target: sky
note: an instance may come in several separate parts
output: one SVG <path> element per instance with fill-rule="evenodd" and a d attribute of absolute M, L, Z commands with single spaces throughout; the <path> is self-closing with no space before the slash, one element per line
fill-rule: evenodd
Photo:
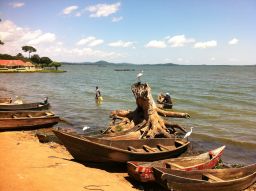
<path fill-rule="evenodd" d="M 102 60 L 117 63 L 154 64 L 163 63 L 171 63 L 189 65 L 205 64 L 210 65 L 256 65 L 256 0 L 250 0 L 134 0 L 124 0 L 120 1 L 104 0 L 46 0 L 42 1 L 32 0 L 13 1 L 9 0 L 0 0 L 0 39 L 5 44 L 0 46 L 0 53 L 15 55 L 19 53 L 29 56 L 20 48 L 25 45 L 33 46 L 37 51 L 40 57 L 46 56 L 55 61 L 66 62 L 92 62 Z"/>

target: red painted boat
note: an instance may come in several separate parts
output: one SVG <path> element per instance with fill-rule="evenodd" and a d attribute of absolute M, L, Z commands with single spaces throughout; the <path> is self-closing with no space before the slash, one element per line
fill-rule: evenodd
<path fill-rule="evenodd" d="M 127 167 L 128 165 L 128 174 L 134 178 L 138 181 L 143 182 L 150 182 L 155 181 L 155 178 L 153 172 L 153 167 L 167 168 L 172 169 L 187 171 L 197 170 L 208 169 L 215 167 L 224 151 L 225 147 L 226 146 L 223 146 L 216 149 L 207 152 L 196 156 L 182 157 L 157 161 L 151 162 L 142 162 L 132 161 L 128 162 Z"/>

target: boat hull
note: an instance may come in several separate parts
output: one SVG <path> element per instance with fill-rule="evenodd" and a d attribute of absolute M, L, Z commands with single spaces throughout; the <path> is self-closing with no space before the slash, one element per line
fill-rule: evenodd
<path fill-rule="evenodd" d="M 256 164 L 248 166 L 242 168 L 220 169 L 212 169 L 197 171 L 184 172 L 180 171 L 170 170 L 165 172 L 158 168 L 154 168 L 154 174 L 158 183 L 170 190 L 187 191 L 185 190 L 196 191 L 217 191 L 215 190 L 222 191 L 238 191 L 243 190 L 247 188 L 256 182 Z M 201 177 L 208 177 L 216 177 L 208 180 Z"/>
<path fill-rule="evenodd" d="M 32 103 L 16 104 L 0 104 L 0 111 L 9 111 L 26 110 L 45 110 L 49 109 L 50 105 L 49 103 L 47 104 L 43 104 L 39 102 L 35 102 L 37 103 Z"/>
<path fill-rule="evenodd" d="M 48 111 L 49 112 L 35 111 L 9 111 L 3 112 L 4 111 L 0 112 L 0 129 L 1 131 L 12 130 L 19 130 L 34 129 L 41 128 L 50 127 L 56 124 L 60 121 L 59 117 Z"/>
<path fill-rule="evenodd" d="M 153 167 L 169 168 L 174 169 L 184 170 L 186 171 L 197 170 L 210 169 L 216 166 L 218 163 L 224 151 L 225 147 L 226 146 L 222 146 L 222 147 L 216 149 L 196 156 L 188 157 L 181 157 L 172 159 L 168 159 L 159 161 L 149 162 L 143 162 L 131 161 L 127 163 L 128 174 L 135 179 L 140 182 L 154 182 L 155 178 L 153 172 Z M 186 166 L 182 165 L 185 164 Z"/>
<path fill-rule="evenodd" d="M 176 149 L 174 139 L 162 139 L 140 140 L 113 140 L 79 137 L 62 132 L 53 130 L 54 132 L 74 158 L 78 161 L 105 162 L 115 162 L 124 163 L 131 160 L 142 161 L 153 161 L 172 157 L 176 157 L 185 152 L 190 142 L 183 143 L 185 144 L 179 145 Z M 173 150 L 158 152 L 135 152 L 127 150 L 127 147 L 130 146 L 137 148 L 143 145 L 146 145 L 152 147 L 158 143 L 166 145 L 170 144 L 171 141 L 173 145 Z M 99 141 L 96 143 L 93 141 L 95 140 Z"/>

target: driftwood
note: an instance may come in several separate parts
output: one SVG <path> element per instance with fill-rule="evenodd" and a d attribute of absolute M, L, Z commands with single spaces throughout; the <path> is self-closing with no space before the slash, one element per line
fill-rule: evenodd
<path fill-rule="evenodd" d="M 112 120 L 111 121 L 109 127 L 102 134 L 120 134 L 120 132 L 124 131 L 129 133 L 133 136 L 137 136 L 139 138 L 169 137 L 173 137 L 171 134 L 175 133 L 178 128 L 181 132 L 186 132 L 182 127 L 177 124 L 173 124 L 163 119 L 160 115 L 167 117 L 180 117 L 187 118 L 190 116 L 186 113 L 182 113 L 171 111 L 165 111 L 158 108 L 152 96 L 150 87 L 147 83 L 143 84 L 139 82 L 132 85 L 131 89 L 136 100 L 137 107 L 134 111 L 126 110 L 118 110 L 112 111 L 110 116 Z M 136 129 L 136 131 L 129 131 L 132 129 Z"/>

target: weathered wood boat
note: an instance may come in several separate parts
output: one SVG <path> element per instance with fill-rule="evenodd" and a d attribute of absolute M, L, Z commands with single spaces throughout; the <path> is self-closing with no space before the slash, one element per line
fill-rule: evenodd
<path fill-rule="evenodd" d="M 173 138 L 142 139 L 134 140 L 115 140 L 82 136 L 74 135 L 60 131 L 54 130 L 53 131 L 55 134 L 62 142 L 67 149 L 74 158 L 75 160 L 85 162 L 83 161 L 100 162 L 116 162 L 123 163 L 131 160 L 138 161 L 153 161 L 167 158 L 176 157 L 185 152 L 190 142 L 186 142 L 183 140 L 176 140 Z"/>
<path fill-rule="evenodd" d="M 176 158 L 157 161 L 151 162 L 147 162 L 129 161 L 127 164 L 128 170 L 128 174 L 134 178 L 138 181 L 143 182 L 150 182 L 155 181 L 155 178 L 153 172 L 153 167 L 157 167 L 175 169 L 188 171 L 195 170 L 209 169 L 215 167 L 218 163 L 222 154 L 223 154 L 225 147 L 226 146 L 223 146 L 218 148 L 196 156 L 182 157 Z"/>
<path fill-rule="evenodd" d="M 12 102 L 12 99 L 9 97 L 0 97 L 0 104 L 8 104 Z"/>
<path fill-rule="evenodd" d="M 256 164 L 255 164 L 240 168 L 214 169 L 190 171 L 185 171 L 173 170 L 162 168 L 153 168 L 154 174 L 156 178 L 156 181 L 162 185 L 170 190 L 187 191 L 238 191 L 243 190 L 247 188 L 256 182 Z"/>
<path fill-rule="evenodd" d="M 34 103 L 30 103 L 16 104 L 12 103 L 6 104 L 0 104 L 0 111 L 9 111 L 26 110 L 47 110 L 50 106 L 50 104 L 48 103 L 45 104 L 40 102 L 36 102 Z"/>
<path fill-rule="evenodd" d="M 48 127 L 52 126 L 56 124 L 60 121 L 59 117 L 54 115 L 52 112 L 48 111 L 4 111 L 6 112 L 1 111 L 0 114 L 0 130 L 19 130 L 34 129 L 39 128 Z"/>

